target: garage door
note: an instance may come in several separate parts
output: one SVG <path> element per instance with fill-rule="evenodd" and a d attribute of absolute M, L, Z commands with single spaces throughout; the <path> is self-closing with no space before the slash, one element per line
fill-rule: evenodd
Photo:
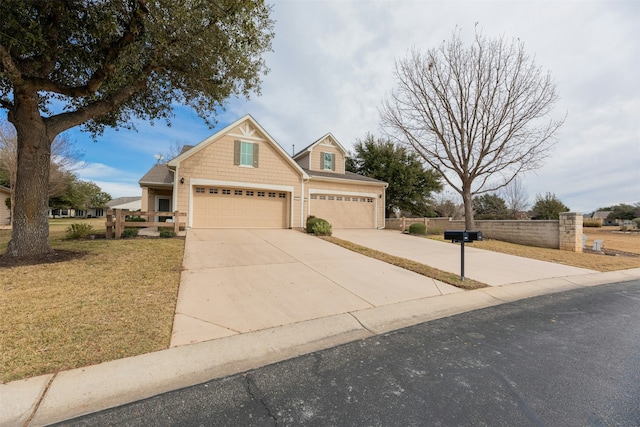
<path fill-rule="evenodd" d="M 375 204 L 373 198 L 354 196 L 350 196 L 326 194 L 312 194 L 310 197 L 310 209 L 311 215 L 325 219 L 331 223 L 333 228 L 374 228 Z"/>
<path fill-rule="evenodd" d="M 288 216 L 289 196 L 287 192 L 237 188 L 209 187 L 194 187 L 193 212 L 193 228 L 288 228 Z"/>

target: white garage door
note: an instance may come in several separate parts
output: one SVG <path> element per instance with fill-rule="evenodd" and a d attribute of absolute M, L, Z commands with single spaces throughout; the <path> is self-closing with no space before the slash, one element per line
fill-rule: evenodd
<path fill-rule="evenodd" d="M 331 224 L 333 228 L 375 228 L 375 204 L 373 198 L 356 196 L 350 196 L 326 194 L 312 194 L 309 201 L 311 215 L 325 219 Z"/>
<path fill-rule="evenodd" d="M 286 192 L 239 188 L 207 187 L 194 187 L 193 210 L 193 228 L 288 228 L 288 218 L 289 194 Z"/>

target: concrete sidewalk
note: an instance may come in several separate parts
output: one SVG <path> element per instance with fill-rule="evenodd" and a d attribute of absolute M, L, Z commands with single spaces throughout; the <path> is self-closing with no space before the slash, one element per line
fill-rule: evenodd
<path fill-rule="evenodd" d="M 175 347 L 162 351 L 0 385 L 0 426 L 29 425 L 45 425 L 153 396 L 165 392 L 245 371 L 300 355 L 435 319 L 539 295 L 589 286 L 640 279 L 640 269 L 606 273 L 553 268 L 547 265 L 528 268 L 522 259 L 486 258 L 484 268 L 492 273 L 481 273 L 481 265 L 470 267 L 469 276 L 496 286 L 472 291 L 463 291 L 362 256 L 292 230 L 262 230 L 243 233 L 202 230 L 189 230 L 185 251 L 185 268 L 181 284 L 174 333 L 183 325 L 196 325 L 188 335 L 187 329 L 174 335 Z M 373 239 L 368 245 L 384 244 L 384 252 L 401 251 L 403 246 L 426 240 L 384 231 L 373 231 L 383 243 L 375 242 L 376 238 L 340 230 L 336 237 L 348 239 Z M 428 252 L 444 260 L 455 253 L 459 262 L 459 246 L 436 242 L 439 246 L 414 248 L 414 252 Z M 519 262 L 528 274 L 526 283 L 506 283 Z M 199 335 L 198 328 L 215 336 Z M 480 258 L 482 254 L 470 253 L 469 258 Z M 182 345 L 203 338 L 208 341 Z M 544 274 L 543 279 L 531 279 L 537 274 Z M 454 263 L 451 268 L 459 269 L 459 263 Z M 276 318 L 264 315 L 270 311 Z"/>

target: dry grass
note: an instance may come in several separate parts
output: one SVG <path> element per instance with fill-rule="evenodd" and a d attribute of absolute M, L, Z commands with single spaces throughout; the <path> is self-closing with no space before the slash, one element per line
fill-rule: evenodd
<path fill-rule="evenodd" d="M 184 245 L 184 239 L 85 240 L 79 241 L 63 240 L 65 227 L 80 220 L 53 220 L 51 224 L 50 238 L 53 249 L 86 252 L 84 257 L 58 263 L 3 268 L 0 277 L 0 304 L 4 312 L 0 324 L 0 381 L 3 382 L 102 362 L 168 348 L 177 296 Z M 3 252 L 10 237 L 10 230 L 0 230 L 0 250 Z M 104 229 L 104 220 L 93 220 L 94 230 Z"/>
<path fill-rule="evenodd" d="M 321 238 L 345 248 L 364 255 L 405 269 L 440 281 L 466 290 L 477 289 L 487 287 L 486 284 L 470 279 L 461 280 L 460 276 L 452 273 L 447 272 L 404 258 L 395 256 L 355 244 L 351 242 L 332 237 L 325 236 Z"/>
<path fill-rule="evenodd" d="M 592 253 L 578 253 L 554 249 L 540 248 L 487 239 L 479 242 L 474 242 L 472 246 L 479 249 L 484 249 L 519 256 L 562 264 L 604 272 L 636 268 L 640 268 L 640 257 L 611 256 Z M 587 228 L 584 232 L 588 237 L 587 247 L 591 246 L 594 239 L 603 239 L 605 247 L 616 250 L 640 254 L 640 234 L 626 234 L 612 233 L 619 227 L 604 227 L 602 228 Z M 435 240 L 444 241 L 443 236 L 427 236 Z"/>

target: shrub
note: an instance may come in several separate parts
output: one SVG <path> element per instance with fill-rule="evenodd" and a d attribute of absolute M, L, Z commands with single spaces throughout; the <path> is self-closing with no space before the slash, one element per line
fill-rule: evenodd
<path fill-rule="evenodd" d="M 307 233 L 313 233 L 313 226 L 319 222 L 320 221 L 325 221 L 325 220 L 321 218 L 317 218 L 314 216 L 309 216 L 307 219 L 306 225 L 306 229 Z"/>
<path fill-rule="evenodd" d="M 74 223 L 69 226 L 66 230 L 66 237 L 69 239 L 78 239 L 83 238 L 90 234 L 93 230 L 92 225 L 85 223 Z"/>
<path fill-rule="evenodd" d="M 409 234 L 418 235 L 426 235 L 427 233 L 426 229 L 426 225 L 422 223 L 414 223 L 409 226 Z"/>
<path fill-rule="evenodd" d="M 146 219 L 142 217 L 138 216 L 133 216 L 129 217 L 126 217 L 125 220 L 129 222 L 146 222 Z"/>
<path fill-rule="evenodd" d="M 123 238 L 130 238 L 135 237 L 138 235 L 138 231 L 140 231 L 136 228 L 125 228 L 122 233 L 121 236 Z"/>
<path fill-rule="evenodd" d="M 602 221 L 598 219 L 587 219 L 583 220 L 583 227 L 602 227 Z"/>
<path fill-rule="evenodd" d="M 318 221 L 313 225 L 312 229 L 313 233 L 317 236 L 331 236 L 332 234 L 332 227 L 330 223 L 325 220 L 321 219 Z"/>
<path fill-rule="evenodd" d="M 171 230 L 164 229 L 159 231 L 159 237 L 164 238 L 171 238 L 176 236 L 176 233 L 172 230 Z"/>

